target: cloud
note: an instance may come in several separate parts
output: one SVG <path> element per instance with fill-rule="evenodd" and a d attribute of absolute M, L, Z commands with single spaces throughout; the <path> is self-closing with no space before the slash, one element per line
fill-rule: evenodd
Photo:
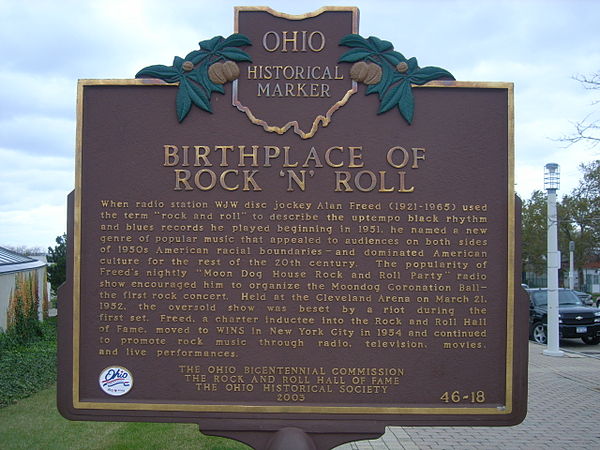
<path fill-rule="evenodd" d="M 0 211 L 0 228 L 3 230 L 0 245 L 9 245 L 14 246 L 23 245 L 23 235 L 29 236 L 26 242 L 27 246 L 46 248 L 52 245 L 56 237 L 63 234 L 66 230 L 66 200 L 65 206 L 55 205 L 41 205 L 30 208 L 18 210 Z"/>
<path fill-rule="evenodd" d="M 0 54 L 0 176 L 0 239 L 11 239 L 10 244 L 51 245 L 55 237 L 64 231 L 66 194 L 73 188 L 77 78 L 132 78 L 141 68 L 155 64 L 171 65 L 174 55 L 182 56 L 197 48 L 199 40 L 233 33 L 235 1 L 181 0 L 175 5 L 161 0 L 32 1 L 16 2 L 0 0 Z M 571 78 L 577 74 L 588 74 L 600 70 L 600 30 L 597 25 L 600 3 L 596 1 L 518 1 L 424 0 L 418 1 L 360 0 L 360 33 L 364 36 L 373 35 L 392 42 L 397 50 L 409 57 L 416 56 L 421 65 L 441 66 L 465 81 L 506 81 L 515 83 L 516 180 L 518 191 L 527 198 L 532 190 L 543 188 L 543 167 L 548 161 L 561 164 L 562 193 L 568 193 L 580 179 L 579 164 L 598 158 L 598 150 L 583 144 L 566 147 L 555 139 L 573 132 L 573 124 L 599 108 L 590 104 L 597 98 Z M 311 12 L 324 5 L 321 1 L 294 2 L 274 0 L 268 3 L 273 9 L 292 14 Z M 263 5 L 263 0 L 241 2 L 246 5 Z M 348 5 L 344 0 L 331 0 L 330 5 Z"/>
<path fill-rule="evenodd" d="M 55 238 L 66 230 L 66 196 L 73 188 L 73 171 L 71 159 L 48 156 L 26 154 L 11 150 L 0 149 L 0 159 L 3 163 L 0 173 L 0 225 L 0 245 L 25 245 L 45 248 L 53 243 Z"/>
<path fill-rule="evenodd" d="M 65 158 L 27 154 L 12 150 L 0 149 L 0 159 L 3 163 L 0 173 L 0 228 L 0 245 L 20 245 L 25 244 L 45 247 L 51 244 L 55 237 L 63 233 L 66 229 L 66 197 L 73 188 L 73 164 L 71 158 Z M 22 238 L 29 235 L 27 239 Z"/>
<path fill-rule="evenodd" d="M 26 155 L 45 154 L 66 156 L 74 154 L 75 141 L 74 137 L 75 131 L 75 121 L 71 119 L 65 119 L 53 116 L 29 115 L 20 115 L 15 117 L 0 121 L 0 141 L 3 147 L 21 151 Z"/>
<path fill-rule="evenodd" d="M 5 70 L 0 71 L 0 104 L 5 105 L 0 111 L 0 121 L 20 115 L 33 113 L 54 116 L 63 118 L 74 119 L 75 108 L 74 97 L 76 87 L 69 78 L 61 77 L 52 77 L 42 74 Z"/>

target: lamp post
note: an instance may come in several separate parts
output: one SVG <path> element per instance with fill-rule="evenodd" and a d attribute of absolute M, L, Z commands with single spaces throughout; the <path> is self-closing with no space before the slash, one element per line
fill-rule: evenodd
<path fill-rule="evenodd" d="M 554 163 L 550 163 L 545 165 L 544 178 L 544 186 L 547 191 L 547 295 L 547 347 L 543 352 L 544 355 L 551 356 L 562 356 L 565 354 L 559 348 L 559 331 L 558 324 L 559 318 L 558 279 L 559 259 L 557 239 L 557 223 L 556 192 L 559 188 L 560 176 L 559 165 Z"/>
<path fill-rule="evenodd" d="M 569 246 L 569 289 L 574 290 L 575 283 L 574 282 L 575 277 L 574 268 L 574 257 L 575 243 L 572 241 L 570 241 Z"/>

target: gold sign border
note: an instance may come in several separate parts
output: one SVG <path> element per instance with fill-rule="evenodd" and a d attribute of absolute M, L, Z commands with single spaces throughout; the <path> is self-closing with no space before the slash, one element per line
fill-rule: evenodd
<path fill-rule="evenodd" d="M 497 415 L 507 415 L 512 413 L 513 405 L 514 321 L 515 299 L 514 293 L 515 219 L 514 160 L 514 83 L 438 81 L 430 82 L 422 87 L 453 88 L 502 89 L 507 91 L 508 116 L 507 155 L 508 170 L 507 253 L 507 293 L 506 324 L 507 340 L 506 345 L 505 404 L 494 408 L 486 407 L 408 407 L 316 406 L 261 406 L 222 404 L 145 403 L 125 402 L 89 402 L 80 400 L 79 384 L 80 378 L 80 358 L 81 304 L 80 287 L 81 283 L 82 187 L 82 155 L 83 107 L 84 87 L 89 86 L 107 85 L 118 86 L 166 86 L 170 85 L 159 80 L 145 79 L 95 80 L 83 79 L 78 82 L 77 95 L 76 164 L 74 210 L 74 235 L 73 240 L 74 250 L 73 273 L 73 337 L 72 396 L 74 409 L 183 412 L 272 413 L 336 414 L 367 414 L 390 415 L 401 414 L 424 415 L 474 415 L 478 414 Z"/>
<path fill-rule="evenodd" d="M 358 84 L 354 81 L 351 82 L 351 89 L 348 90 L 341 99 L 336 102 L 326 111 L 325 115 L 317 115 L 313 121 L 311 128 L 307 133 L 300 128 L 298 121 L 294 120 L 290 121 L 282 126 L 274 126 L 259 118 L 253 113 L 250 107 L 244 106 L 238 97 L 238 80 L 234 80 L 232 92 L 232 104 L 240 111 L 246 114 L 251 123 L 262 127 L 265 131 L 275 133 L 282 135 L 291 129 L 303 139 L 308 139 L 314 136 L 318 130 L 320 126 L 324 127 L 328 126 L 334 113 L 348 102 L 351 96 L 355 94 L 358 90 Z M 290 20 L 303 20 L 308 18 L 315 17 L 323 13 L 331 11 L 346 11 L 352 13 L 352 33 L 358 33 L 358 27 L 359 11 L 357 7 L 323 7 L 313 12 L 299 15 L 292 15 L 279 12 L 268 7 L 234 7 L 234 32 L 239 33 L 239 13 L 246 11 L 259 11 L 266 12 L 276 17 L 284 18 Z"/>

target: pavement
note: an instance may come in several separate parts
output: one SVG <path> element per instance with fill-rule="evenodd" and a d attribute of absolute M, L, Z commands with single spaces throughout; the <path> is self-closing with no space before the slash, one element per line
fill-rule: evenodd
<path fill-rule="evenodd" d="M 560 348 L 565 351 L 562 357 L 546 356 L 542 353 L 546 346 L 529 342 L 528 409 L 527 417 L 521 424 L 511 427 L 387 427 L 384 435 L 376 440 L 351 442 L 337 447 L 334 450 L 467 450 L 472 449 L 481 450 L 556 449 L 583 450 L 600 449 L 600 345 L 589 346 L 577 341 L 561 341 Z"/>
<path fill-rule="evenodd" d="M 511 427 L 389 427 L 381 438 L 369 441 L 359 441 L 338 446 L 335 450 L 456 449 L 475 449 L 479 450 L 498 449 L 570 449 L 600 449 L 600 352 L 586 352 L 566 351 L 563 357 L 544 356 L 541 352 L 547 347 L 529 342 L 529 378 L 528 415 L 521 424 Z"/>

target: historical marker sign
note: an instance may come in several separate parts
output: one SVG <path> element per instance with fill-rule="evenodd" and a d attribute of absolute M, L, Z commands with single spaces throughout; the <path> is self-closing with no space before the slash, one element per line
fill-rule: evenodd
<path fill-rule="evenodd" d="M 262 8 L 236 8 L 236 34 L 200 42 L 200 48 L 166 66 L 158 65 L 142 69 L 137 80 L 80 80 L 79 87 L 77 178 L 72 213 L 72 272 L 61 298 L 60 408 L 64 415 L 72 419 L 194 421 L 211 430 L 270 430 L 292 425 L 313 432 L 372 431 L 389 424 L 504 425 L 518 423 L 525 414 L 526 366 L 526 318 L 515 286 L 517 229 L 513 185 L 513 93 L 512 84 L 455 82 L 449 72 L 436 67 L 419 67 L 415 58 L 406 58 L 387 41 L 359 36 L 356 8 L 328 8 L 298 18 Z"/>

